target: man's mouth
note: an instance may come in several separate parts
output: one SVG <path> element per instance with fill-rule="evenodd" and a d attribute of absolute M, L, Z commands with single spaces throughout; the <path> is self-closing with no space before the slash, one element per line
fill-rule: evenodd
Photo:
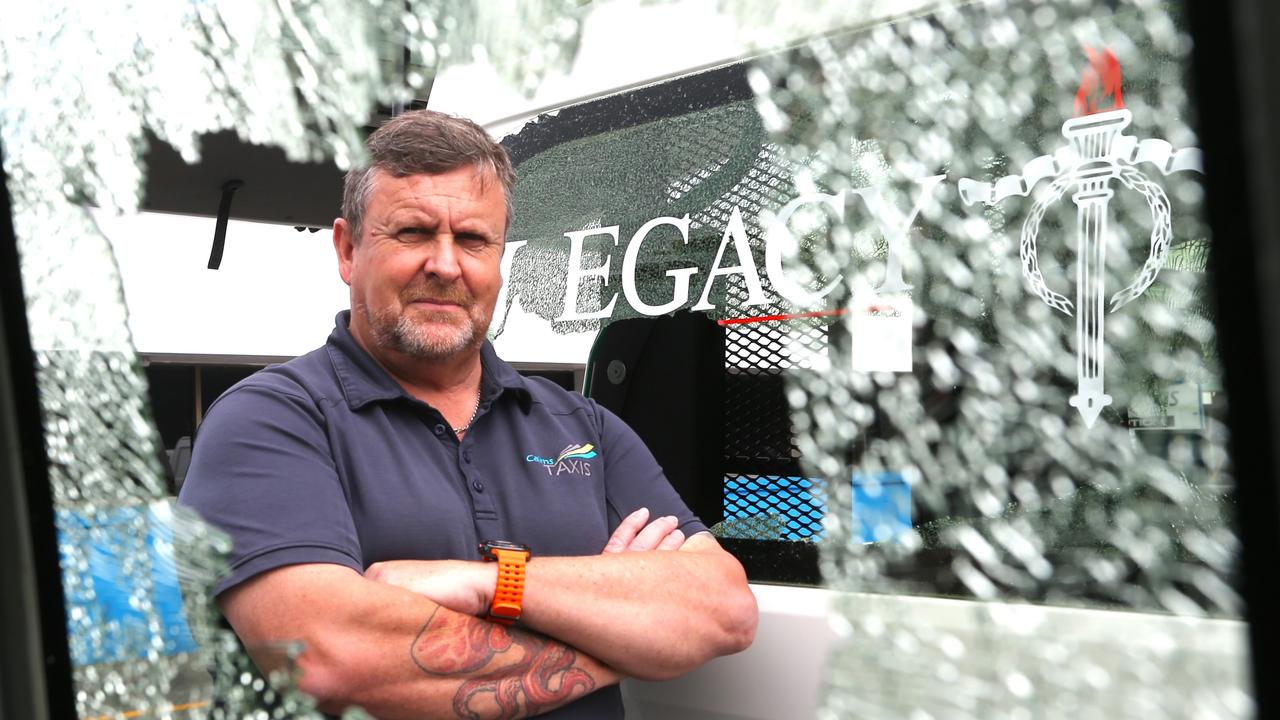
<path fill-rule="evenodd" d="M 460 308 L 464 307 L 463 303 L 457 299 L 435 298 L 416 298 L 408 300 L 407 304 L 420 306 L 431 309 L 441 309 Z"/>

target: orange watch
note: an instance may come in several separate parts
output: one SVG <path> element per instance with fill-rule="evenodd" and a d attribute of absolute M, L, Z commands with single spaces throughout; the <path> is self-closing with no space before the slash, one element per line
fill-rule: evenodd
<path fill-rule="evenodd" d="M 512 542 L 491 540 L 480 543 L 478 547 L 483 558 L 487 561 L 496 561 L 498 565 L 497 584 L 486 619 L 505 625 L 511 625 L 518 621 L 522 613 L 522 604 L 525 580 L 526 565 L 531 553 L 528 546 Z"/>

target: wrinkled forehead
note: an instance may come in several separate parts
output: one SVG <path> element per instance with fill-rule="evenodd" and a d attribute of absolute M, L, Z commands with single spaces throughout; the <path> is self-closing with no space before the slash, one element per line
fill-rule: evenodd
<path fill-rule="evenodd" d="M 509 208 L 499 183 L 491 172 L 465 166 L 441 173 L 422 173 L 399 176 L 381 172 L 373 180 L 365 209 L 368 225 L 379 227 L 388 224 L 411 222 L 433 225 L 440 222 L 463 223 L 476 231 L 495 236 L 504 236 L 509 218 Z"/>
<path fill-rule="evenodd" d="M 488 163 L 480 160 L 470 164 L 458 166 L 436 172 L 414 173 L 401 173 L 376 166 L 369 175 L 369 190 L 363 210 L 368 211 L 372 198 L 385 188 L 389 181 L 419 178 L 438 178 L 452 175 L 460 170 L 471 170 L 469 174 L 477 199 L 491 192 L 495 192 L 503 198 L 506 224 L 509 228 L 512 213 L 511 200 L 497 175 L 496 170 Z"/>

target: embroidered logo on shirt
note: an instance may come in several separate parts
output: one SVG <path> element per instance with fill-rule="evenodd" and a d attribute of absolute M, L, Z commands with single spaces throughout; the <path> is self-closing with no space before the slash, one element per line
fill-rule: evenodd
<path fill-rule="evenodd" d="M 541 465 L 547 470 L 549 477 L 567 473 L 588 476 L 592 475 L 592 464 L 588 461 L 598 455 L 591 443 L 585 444 L 571 444 L 562 450 L 557 457 L 553 459 L 533 454 L 526 455 L 526 462 Z"/>

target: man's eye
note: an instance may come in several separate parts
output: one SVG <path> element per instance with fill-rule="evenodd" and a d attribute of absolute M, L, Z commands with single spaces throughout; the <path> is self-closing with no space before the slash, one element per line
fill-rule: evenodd
<path fill-rule="evenodd" d="M 487 246 L 490 242 L 489 238 L 482 235 L 468 234 L 457 235 L 457 242 L 461 245 L 470 248 L 479 249 Z"/>

